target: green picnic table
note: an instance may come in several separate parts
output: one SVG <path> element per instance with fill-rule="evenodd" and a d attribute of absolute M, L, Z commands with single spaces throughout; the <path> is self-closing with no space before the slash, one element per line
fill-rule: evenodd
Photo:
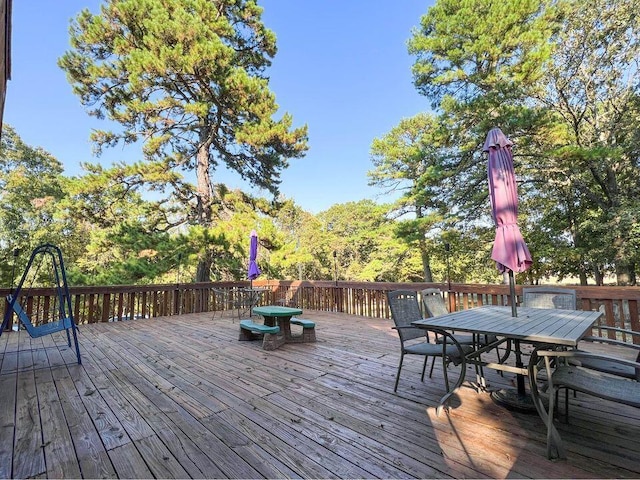
<path fill-rule="evenodd" d="M 240 327 L 241 329 L 240 340 L 247 340 L 251 338 L 243 330 L 263 335 L 263 348 L 266 350 L 272 350 L 280 346 L 285 343 L 294 343 L 313 342 L 316 340 L 315 335 L 315 323 L 305 319 L 291 318 L 295 315 L 300 315 L 304 312 L 300 309 L 275 305 L 264 306 L 254 307 L 253 313 L 264 316 L 264 325 L 259 325 L 249 320 L 242 320 Z M 302 335 L 292 335 L 291 330 L 291 324 L 302 326 L 303 330 Z"/>

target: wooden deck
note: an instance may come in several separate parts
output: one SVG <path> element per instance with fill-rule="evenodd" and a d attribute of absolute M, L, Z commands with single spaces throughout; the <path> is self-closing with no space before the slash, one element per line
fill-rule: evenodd
<path fill-rule="evenodd" d="M 434 406 L 444 391 L 441 372 L 437 366 L 433 379 L 420 383 L 421 359 L 407 356 L 397 395 L 392 392 L 399 354 L 399 342 L 390 321 L 326 313 L 305 312 L 304 317 L 317 321 L 317 344 L 288 344 L 273 352 L 263 351 L 259 342 L 238 342 L 238 323 L 229 316 L 212 319 L 207 313 L 81 326 L 80 339 L 83 364 L 79 366 L 61 334 L 32 340 L 24 332 L 3 334 L 0 338 L 0 477 L 97 478 L 292 478 L 609 478 L 640 477 L 640 411 L 580 395 L 572 401 L 570 424 L 558 424 L 568 450 L 568 460 L 548 461 L 545 455 L 545 430 L 538 416 L 511 412 L 494 404 L 487 393 L 478 394 L 469 386 L 461 389 L 449 412 L 436 416 Z M 502 378 L 490 371 L 491 386 L 496 388 L 513 383 L 512 375 Z"/>

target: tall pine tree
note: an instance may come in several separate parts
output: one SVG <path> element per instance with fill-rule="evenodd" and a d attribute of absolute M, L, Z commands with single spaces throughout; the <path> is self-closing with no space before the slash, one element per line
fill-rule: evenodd
<path fill-rule="evenodd" d="M 291 115 L 285 113 L 279 119 L 275 118 L 278 109 L 265 72 L 276 52 L 275 34 L 261 23 L 262 8 L 253 0 L 108 0 L 97 16 L 84 9 L 73 22 L 70 29 L 72 47 L 58 62 L 90 115 L 111 120 L 121 125 L 120 131 L 96 131 L 91 135 L 99 154 L 104 147 L 142 142 L 145 159 L 135 167 L 137 185 L 168 193 L 185 206 L 186 221 L 206 228 L 211 227 L 214 199 L 213 176 L 221 163 L 252 184 L 277 195 L 281 171 L 288 166 L 288 159 L 302 156 L 306 150 L 307 127 L 293 128 Z M 212 259 L 209 254 L 200 259 L 196 281 L 209 280 Z"/>

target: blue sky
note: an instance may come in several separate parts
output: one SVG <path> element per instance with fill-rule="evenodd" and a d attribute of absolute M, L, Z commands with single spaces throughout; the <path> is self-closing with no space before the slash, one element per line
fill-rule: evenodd
<path fill-rule="evenodd" d="M 289 168 L 282 175 L 281 193 L 306 210 L 317 213 L 335 204 L 368 198 L 378 201 L 386 201 L 380 189 L 367 186 L 367 171 L 372 168 L 369 153 L 372 140 L 390 131 L 401 119 L 429 109 L 428 100 L 418 94 L 413 86 L 410 69 L 414 59 L 407 53 L 406 42 L 432 2 L 423 0 L 262 0 L 264 22 L 278 37 L 278 52 L 268 73 L 282 114 L 287 111 L 293 115 L 295 125 L 308 124 L 310 149 L 304 158 L 292 160 Z M 12 77 L 8 85 L 4 118 L 29 145 L 43 147 L 63 163 L 67 175 L 81 175 L 80 162 L 101 162 L 105 167 L 116 161 L 135 161 L 141 158 L 138 147 L 110 149 L 98 159 L 92 156 L 89 135 L 92 129 L 108 129 L 108 123 L 88 117 L 56 61 L 69 48 L 68 23 L 84 6 L 97 13 L 100 2 L 92 0 L 29 0 L 13 2 Z M 236 174 L 223 170 L 217 171 L 214 181 L 260 193 L 247 187 Z"/>

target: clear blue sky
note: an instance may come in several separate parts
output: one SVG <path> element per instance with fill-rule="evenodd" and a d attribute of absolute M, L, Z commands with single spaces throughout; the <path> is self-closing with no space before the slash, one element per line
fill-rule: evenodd
<path fill-rule="evenodd" d="M 293 115 L 295 125 L 308 124 L 310 149 L 304 158 L 292 160 L 289 168 L 282 175 L 281 192 L 306 210 L 317 213 L 335 204 L 368 198 L 384 202 L 381 190 L 367 186 L 367 171 L 373 168 L 368 154 L 372 140 L 385 134 L 403 119 L 429 109 L 428 100 L 418 94 L 413 86 L 410 69 L 414 59 L 407 53 L 406 43 L 419 20 L 433 2 L 420 0 L 262 0 L 264 22 L 277 36 L 278 52 L 268 73 L 282 114 L 285 110 Z M 96 162 L 88 138 L 92 129 L 107 129 L 108 123 L 88 117 L 56 61 L 69 48 L 68 23 L 84 6 L 97 14 L 100 2 L 96 0 L 28 0 L 13 2 L 12 77 L 8 86 L 4 118 L 29 145 L 43 147 L 63 163 L 67 175 L 81 175 L 80 161 Z M 106 152 L 99 160 L 105 167 L 116 161 L 134 161 L 140 159 L 139 149 L 117 147 Z M 235 174 L 221 170 L 213 180 L 234 187 L 248 188 Z"/>

